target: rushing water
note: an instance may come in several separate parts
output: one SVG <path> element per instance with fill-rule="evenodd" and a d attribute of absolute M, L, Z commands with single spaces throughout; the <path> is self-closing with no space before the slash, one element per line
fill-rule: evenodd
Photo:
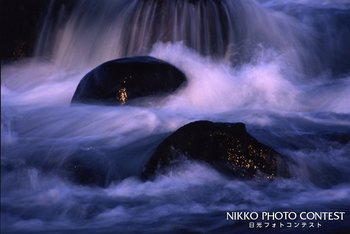
<path fill-rule="evenodd" d="M 31 59 L 4 65 L 1 69 L 1 232 L 8 233 L 243 233 L 255 230 L 248 228 L 248 222 L 226 221 L 226 211 L 346 211 L 345 221 L 323 221 L 321 229 L 310 228 L 305 231 L 314 233 L 349 231 L 350 193 L 350 68 L 349 60 L 350 22 L 350 3 L 346 1 L 282 1 L 262 0 L 257 2 L 249 1 L 210 0 L 196 1 L 107 0 L 103 1 L 77 1 L 72 13 L 53 30 L 54 20 L 48 12 L 38 41 L 37 54 Z M 234 180 L 226 178 L 208 165 L 196 162 L 187 162 L 177 169 L 146 182 L 138 179 L 143 167 L 157 145 L 169 134 L 186 123 L 201 119 L 228 122 L 245 122 L 249 132 L 262 142 L 269 145 L 290 159 L 291 178 L 275 180 L 271 182 Z M 142 105 L 111 107 L 80 105 L 70 106 L 70 100 L 80 79 L 95 66 L 113 58 L 145 54 L 171 62 L 188 76 L 188 86 L 161 100 L 147 99 Z M 73 157 L 81 160 L 95 173 L 108 174 L 107 187 L 82 186 L 73 182 L 64 163 Z M 278 232 L 295 232 L 303 229 L 278 229 Z M 268 228 L 262 231 L 273 233 L 276 229 Z"/>

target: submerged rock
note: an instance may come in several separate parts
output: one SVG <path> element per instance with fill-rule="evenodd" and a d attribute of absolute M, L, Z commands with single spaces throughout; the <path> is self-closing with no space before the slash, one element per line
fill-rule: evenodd
<path fill-rule="evenodd" d="M 283 164 L 281 160 L 281 155 L 269 147 L 259 142 L 248 133 L 243 123 L 215 123 L 207 121 L 196 121 L 188 124 L 182 127 L 165 139 L 158 147 L 144 169 L 143 174 L 143 178 L 151 178 L 158 173 L 166 170 L 177 165 L 186 159 L 204 161 L 208 163 L 223 173 L 240 178 L 252 178 L 256 177 L 267 178 L 273 178 L 282 170 Z"/>
<path fill-rule="evenodd" d="M 100 149 L 93 147 L 79 149 L 71 153 L 62 163 L 59 168 L 61 176 L 69 181 L 79 185 L 94 186 L 107 187 L 111 182 L 120 178 L 119 170 L 119 166 L 111 156 L 110 158 L 110 152 L 107 150 Z"/>
<path fill-rule="evenodd" d="M 71 102 L 74 103 L 84 103 L 107 104 L 115 105 L 128 103 L 131 100 L 144 97 L 160 95 L 170 93 L 178 89 L 186 80 L 186 76 L 178 69 L 174 66 L 164 61 L 148 56 L 140 56 L 138 57 L 130 57 L 113 60 L 102 64 L 97 67 L 84 76 L 80 82 L 75 92 Z"/>

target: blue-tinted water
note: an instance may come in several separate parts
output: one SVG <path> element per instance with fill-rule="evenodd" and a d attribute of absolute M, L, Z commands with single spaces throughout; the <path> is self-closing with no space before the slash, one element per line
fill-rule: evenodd
<path fill-rule="evenodd" d="M 334 233 L 349 230 L 350 194 L 350 80 L 346 57 L 339 48 L 349 48 L 345 41 L 350 38 L 350 30 L 342 21 L 350 18 L 350 4 L 346 1 L 321 1 L 317 4 L 311 1 L 258 1 L 222 1 L 224 5 L 219 8 L 211 0 L 207 9 L 204 1 L 197 3 L 164 3 L 164 9 L 175 13 L 169 17 L 170 26 L 154 23 L 149 31 L 145 22 L 158 22 L 154 12 L 157 8 L 151 4 L 139 8 L 140 1 L 83 1 L 77 5 L 70 18 L 52 37 L 56 39 L 50 55 L 38 54 L 31 59 L 1 66 L 1 74 L 1 142 L 2 146 L 1 165 L 1 232 L 6 233 L 198 233 L 295 232 Z M 271 182 L 234 180 L 226 178 L 208 165 L 198 162 L 186 162 L 181 167 L 159 176 L 153 181 L 141 181 L 138 176 L 157 145 L 169 134 L 185 124 L 198 119 L 226 122 L 246 122 L 248 132 L 288 158 L 291 178 L 277 179 Z M 105 107 L 80 105 L 70 107 L 70 100 L 80 79 L 95 66 L 110 59 L 137 54 L 147 54 L 170 62 L 183 71 L 189 79 L 187 86 L 163 99 L 146 99 L 138 106 Z M 250 229 L 247 221 L 239 222 L 225 219 L 227 211 L 345 211 L 344 221 L 323 221 L 320 229 Z M 74 183 L 65 163 L 73 158 L 79 160 L 95 174 L 101 174 L 107 178 L 106 187 L 85 186 Z M 218 18 L 202 19 L 206 16 L 218 15 L 226 13 L 226 26 L 233 31 L 228 34 L 218 31 L 215 37 L 205 34 L 205 29 L 211 30 L 222 23 Z M 174 33 L 167 37 L 159 36 L 171 29 Z M 132 17 L 142 17 L 141 21 L 129 22 Z M 336 66 L 335 57 L 343 62 L 341 66 Z M 124 31 L 128 21 L 132 32 Z M 320 35 L 327 35 L 327 41 L 318 39 Z M 334 58 L 324 50 L 338 53 Z M 321 32 L 317 24 L 321 19 L 323 23 Z M 121 36 L 123 32 L 130 36 L 129 40 Z M 211 41 L 219 37 L 216 47 Z M 186 23 L 194 20 L 189 30 Z"/>

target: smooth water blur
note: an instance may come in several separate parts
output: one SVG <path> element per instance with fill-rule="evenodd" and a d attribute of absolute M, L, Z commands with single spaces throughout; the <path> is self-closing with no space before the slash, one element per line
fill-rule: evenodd
<path fill-rule="evenodd" d="M 161 40 L 156 30 L 152 33 L 156 39 L 140 42 L 147 34 L 146 30 L 132 30 L 130 44 L 136 49 L 129 52 L 122 51 L 119 42 L 126 43 L 120 32 L 126 29 L 121 25 L 131 17 L 144 17 L 153 21 L 154 2 L 140 8 L 140 1 L 81 1 L 65 26 L 58 31 L 50 59 L 44 61 L 42 53 L 29 60 L 3 66 L 1 70 L 1 143 L 2 147 L 1 166 L 1 230 L 5 233 L 176 233 L 188 232 L 230 233 L 234 230 L 240 233 L 248 232 L 248 224 L 226 220 L 226 211 L 285 211 L 343 211 L 350 212 L 350 103 L 350 76 L 346 73 L 337 76 L 324 66 L 322 72 L 308 73 L 305 68 L 305 60 L 312 71 L 322 65 L 322 58 L 309 58 L 315 48 L 311 45 L 313 30 L 311 26 L 271 7 L 274 1 L 261 1 L 266 9 L 251 1 L 223 1 L 225 12 L 233 19 L 240 19 L 245 31 L 236 31 L 242 39 L 260 35 L 259 40 L 252 42 L 232 37 L 230 46 L 216 47 L 197 41 L 204 38 L 196 34 L 196 20 L 191 27 L 192 37 L 185 33 L 175 33 L 171 40 Z M 291 178 L 277 179 L 273 182 L 229 180 L 206 164 L 195 162 L 187 162 L 175 169 L 157 177 L 154 181 L 140 181 L 138 176 L 157 145 L 169 134 L 185 124 L 200 119 L 228 122 L 245 122 L 249 132 L 259 140 L 275 149 L 288 158 Z M 147 98 L 137 105 L 112 107 L 69 104 L 79 80 L 95 66 L 109 59 L 137 53 L 150 55 L 171 62 L 188 76 L 188 85 L 163 99 Z M 73 181 L 66 164 L 71 159 L 80 160 L 94 172 L 106 175 L 107 181 L 106 187 L 82 186 Z M 164 8 L 177 7 L 175 13 L 196 11 L 206 12 L 202 1 L 196 5 L 166 3 Z M 241 41 L 250 55 L 237 64 L 235 50 Z M 347 221 L 325 224 L 324 230 L 335 230 L 349 227 Z M 219 51 L 224 47 L 227 52 L 211 56 L 207 51 Z M 350 9 L 345 1 L 342 8 Z M 178 26 L 161 28 L 182 29 Z M 330 11 L 332 7 L 321 5 Z"/>

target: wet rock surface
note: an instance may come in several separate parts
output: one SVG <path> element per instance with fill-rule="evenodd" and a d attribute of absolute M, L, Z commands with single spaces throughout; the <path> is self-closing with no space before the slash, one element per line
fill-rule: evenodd
<path fill-rule="evenodd" d="M 154 177 L 157 174 L 174 167 L 185 160 L 197 160 L 205 162 L 227 175 L 231 175 L 238 178 L 245 178 L 249 179 L 257 177 L 265 178 L 269 179 L 279 175 L 279 171 L 283 169 L 281 156 L 271 148 L 259 142 L 246 131 L 245 124 L 241 123 L 216 123 L 208 121 L 197 121 L 188 124 L 180 128 L 175 132 L 166 138 L 157 148 L 143 171 L 143 177 L 146 179 Z"/>
<path fill-rule="evenodd" d="M 148 56 L 138 56 L 136 57 L 130 57 L 113 60 L 102 64 L 97 67 L 84 76 L 80 82 L 76 90 L 72 99 L 72 103 L 87 103 L 112 105 L 129 104 L 131 100 L 145 97 L 165 95 L 175 91 L 187 81 L 186 76 L 178 69 L 174 66 L 164 61 Z"/>

